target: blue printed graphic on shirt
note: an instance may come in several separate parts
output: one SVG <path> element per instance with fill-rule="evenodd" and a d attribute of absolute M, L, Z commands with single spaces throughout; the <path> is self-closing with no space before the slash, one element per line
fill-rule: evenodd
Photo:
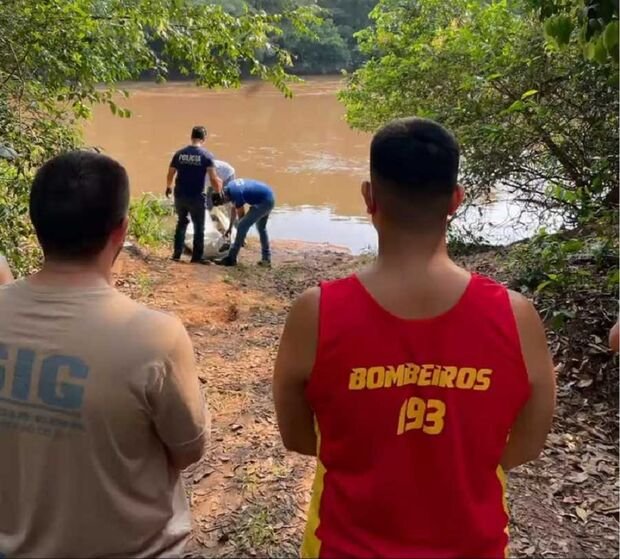
<path fill-rule="evenodd" d="M 49 436 L 73 430 L 83 430 L 81 414 L 89 368 L 79 357 L 59 354 L 53 354 L 40 358 L 35 350 L 23 347 L 13 348 L 0 343 L 0 429 L 12 429 Z"/>

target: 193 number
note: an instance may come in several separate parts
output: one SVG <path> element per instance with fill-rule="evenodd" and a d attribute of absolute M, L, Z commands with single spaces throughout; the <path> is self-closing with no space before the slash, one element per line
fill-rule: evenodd
<path fill-rule="evenodd" d="M 431 435 L 436 435 L 442 432 L 444 425 L 444 421 L 446 410 L 446 406 L 443 401 L 435 399 L 430 399 L 426 401 L 420 398 L 413 397 L 406 400 L 401 407 L 399 415 L 397 434 L 400 435 L 408 431 L 421 429 L 425 433 Z"/>

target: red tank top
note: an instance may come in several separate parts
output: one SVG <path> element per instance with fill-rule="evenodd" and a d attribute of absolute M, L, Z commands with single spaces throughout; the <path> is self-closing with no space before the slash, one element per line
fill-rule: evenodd
<path fill-rule="evenodd" d="M 503 557 L 508 541 L 503 476 L 499 463 L 512 423 L 529 396 L 529 383 L 521 351 L 517 327 L 506 289 L 488 278 L 474 275 L 456 306 L 436 318 L 404 321 L 380 307 L 355 276 L 321 285 L 319 340 L 315 365 L 307 389 L 307 397 L 314 412 L 318 437 L 318 464 L 302 552 L 302 557 L 365 557 L 412 558 Z"/>

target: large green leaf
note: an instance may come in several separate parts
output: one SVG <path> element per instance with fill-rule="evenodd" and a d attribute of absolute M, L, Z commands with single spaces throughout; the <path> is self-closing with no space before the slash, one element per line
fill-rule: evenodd
<path fill-rule="evenodd" d="M 544 26 L 544 31 L 546 36 L 560 46 L 564 46 L 568 44 L 575 26 L 573 20 L 569 15 L 563 14 L 559 14 L 551 17 L 546 20 Z"/>
<path fill-rule="evenodd" d="M 604 44 L 609 53 L 617 52 L 619 43 L 619 22 L 616 20 L 609 23 L 606 27 L 604 33 L 603 31 Z"/>

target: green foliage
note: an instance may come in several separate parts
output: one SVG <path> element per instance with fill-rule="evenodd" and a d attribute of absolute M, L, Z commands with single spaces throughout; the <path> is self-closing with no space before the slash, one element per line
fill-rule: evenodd
<path fill-rule="evenodd" d="M 0 252 L 6 256 L 13 270 L 19 272 L 30 272 L 39 262 L 40 256 L 34 238 L 34 233 L 29 219 L 28 206 L 28 196 L 30 184 L 28 177 L 19 166 L 12 165 L 0 158 Z"/>
<path fill-rule="evenodd" d="M 573 40 L 577 40 L 582 47 L 584 56 L 589 60 L 595 61 L 600 64 L 610 64 L 617 69 L 619 59 L 618 50 L 618 36 L 619 32 L 618 21 L 618 0 L 530 0 L 530 4 L 538 13 L 540 18 L 544 23 L 544 33 L 548 40 L 556 46 L 561 48 L 567 46 Z"/>
<path fill-rule="evenodd" d="M 369 24 L 368 14 L 376 4 L 378 0 L 247 0 L 251 10 L 263 10 L 269 13 L 276 13 L 295 7 L 315 7 L 320 9 L 322 20 L 310 26 L 311 33 L 303 32 L 290 28 L 277 40 L 280 46 L 293 54 L 293 72 L 299 74 L 316 74 L 337 73 L 344 69 L 350 70 L 359 66 L 365 60 L 358 48 L 354 35 Z M 241 0 L 229 2 L 217 0 L 233 13 L 239 13 Z"/>
<path fill-rule="evenodd" d="M 567 226 L 581 225 L 613 208 L 618 193 L 618 88 L 608 82 L 605 68 L 585 61 L 578 45 L 573 44 L 558 52 L 550 52 L 544 40 L 541 22 L 520 2 L 504 0 L 481 2 L 470 0 L 426 0 L 420 3 L 382 0 L 370 15 L 375 25 L 358 34 L 361 49 L 370 60 L 352 76 L 341 98 L 346 104 L 348 121 L 356 128 L 373 130 L 392 118 L 411 115 L 427 116 L 440 121 L 455 132 L 463 148 L 464 158 L 462 177 L 471 199 L 486 197 L 500 184 L 525 206 L 538 212 L 543 221 L 549 211 L 561 212 Z"/>
<path fill-rule="evenodd" d="M 574 301 L 581 295 L 591 293 L 606 299 L 610 312 L 615 312 L 618 295 L 618 240 L 616 235 L 610 236 L 607 228 L 613 224 L 605 222 L 606 236 L 595 230 L 583 235 L 559 234 L 549 235 L 544 230 L 528 241 L 514 246 L 508 259 L 507 271 L 511 278 L 512 287 L 538 298 L 552 328 L 562 330 L 569 319 L 574 318 Z"/>
<path fill-rule="evenodd" d="M 116 104 L 117 83 L 138 78 L 146 72 L 164 80 L 172 63 L 185 74 L 194 76 L 198 84 L 209 87 L 234 87 L 239 85 L 244 71 L 269 81 L 288 95 L 286 68 L 291 64 L 290 54 L 275 42 L 285 25 L 302 33 L 318 21 L 314 10 L 301 8 L 282 14 L 253 13 L 247 10 L 235 16 L 225 11 L 222 6 L 195 0 L 5 0 L 0 3 L 0 147 L 11 147 L 20 155 L 14 161 L 0 160 L 0 246 L 19 273 L 29 270 L 38 258 L 27 216 L 28 187 L 34 171 L 44 160 L 60 152 L 75 148 L 81 144 L 77 123 L 90 115 L 92 104 L 107 103 L 113 113 L 121 117 L 130 117 L 129 111 Z"/>
<path fill-rule="evenodd" d="M 312 34 L 300 34 L 293 29 L 286 32 L 282 38 L 282 43 L 290 51 L 293 58 L 295 71 L 302 74 L 333 74 L 350 67 L 351 61 L 350 53 L 345 41 L 339 33 L 333 22 L 327 20 L 310 27 Z"/>
<path fill-rule="evenodd" d="M 357 68 L 365 61 L 365 57 L 359 49 L 355 38 L 355 34 L 368 26 L 370 22 L 369 17 L 370 13 L 377 3 L 377 0 L 318 0 L 318 4 L 327 11 L 338 31 L 338 32 L 345 42 L 348 52 L 349 68 Z"/>
<path fill-rule="evenodd" d="M 170 219 L 174 213 L 172 206 L 165 200 L 156 197 L 151 194 L 145 194 L 141 198 L 132 200 L 130 207 L 130 218 L 129 235 L 141 245 L 155 247 L 171 240 L 172 232 L 171 223 Z"/>
<path fill-rule="evenodd" d="M 586 244 L 583 240 L 577 239 L 563 240 L 556 236 L 550 236 L 543 230 L 528 242 L 517 246 L 513 253 L 514 282 L 527 291 L 538 293 L 564 287 L 580 282 L 585 271 L 579 268 L 569 269 L 569 262 L 582 251 L 586 251 Z"/>

